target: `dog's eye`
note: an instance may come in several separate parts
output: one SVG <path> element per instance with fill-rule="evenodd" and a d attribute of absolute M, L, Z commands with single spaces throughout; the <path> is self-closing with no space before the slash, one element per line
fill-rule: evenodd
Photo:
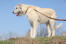
<path fill-rule="evenodd" d="M 16 9 L 17 9 L 17 8 L 16 7 Z"/>

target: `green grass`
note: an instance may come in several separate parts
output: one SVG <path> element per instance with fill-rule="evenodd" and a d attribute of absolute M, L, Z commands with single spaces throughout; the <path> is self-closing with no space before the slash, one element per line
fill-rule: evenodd
<path fill-rule="evenodd" d="M 4 40 L 5 41 L 0 41 L 0 44 L 12 44 L 16 41 L 12 40 L 6 41 Z"/>
<path fill-rule="evenodd" d="M 48 44 L 49 41 L 53 38 L 58 38 L 64 40 L 66 40 L 66 36 L 57 36 L 53 37 L 49 37 L 51 38 L 45 37 L 35 38 L 38 40 L 40 40 L 41 44 Z M 16 40 L 17 39 L 13 40 L 6 40 L 0 41 L 0 44 L 13 44 Z"/>
<path fill-rule="evenodd" d="M 17 39 L 12 40 L 14 39 L 10 40 L 4 40 L 0 41 L 0 44 L 14 44 L 14 42 L 18 39 L 16 38 Z"/>
<path fill-rule="evenodd" d="M 44 44 L 48 44 L 48 41 L 52 39 L 52 37 L 48 38 L 49 37 L 42 37 L 37 39 L 40 40 L 41 43 Z"/>
<path fill-rule="evenodd" d="M 44 44 L 50 44 L 48 42 L 52 40 L 50 39 L 57 38 L 62 40 L 66 40 L 66 36 L 57 36 L 53 37 L 49 37 L 51 38 L 45 37 L 38 38 L 38 41 L 39 39 L 41 43 Z"/>

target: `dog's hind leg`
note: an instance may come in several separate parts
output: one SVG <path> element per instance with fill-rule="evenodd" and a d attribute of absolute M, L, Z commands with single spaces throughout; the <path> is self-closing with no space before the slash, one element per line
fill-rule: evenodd
<path fill-rule="evenodd" d="M 52 36 L 51 35 L 51 31 L 49 23 L 46 24 L 48 32 L 48 37 Z"/>
<path fill-rule="evenodd" d="M 50 18 L 50 23 L 52 34 L 52 36 L 55 36 L 56 32 L 56 21 L 51 19 Z"/>

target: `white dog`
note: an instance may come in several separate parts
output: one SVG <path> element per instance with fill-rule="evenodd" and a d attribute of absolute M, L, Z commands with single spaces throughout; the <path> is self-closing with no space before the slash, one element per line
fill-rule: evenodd
<path fill-rule="evenodd" d="M 46 24 L 48 30 L 48 37 L 50 37 L 50 36 L 55 36 L 56 27 L 58 27 L 59 28 L 61 25 L 56 26 L 56 21 L 45 16 L 40 14 L 40 13 L 36 12 L 35 10 L 38 10 L 40 12 L 52 18 L 56 18 L 56 12 L 53 10 L 49 8 L 40 8 L 40 7 L 36 7 L 36 6 L 30 6 L 30 5 L 26 5 L 26 4 L 18 4 L 13 12 L 14 14 L 17 14 L 17 16 L 21 16 L 23 13 L 27 18 L 28 19 L 31 25 L 30 36 L 31 38 L 35 38 L 37 34 L 37 27 L 38 27 L 38 24 Z M 34 9 L 36 9 L 34 10 Z"/>

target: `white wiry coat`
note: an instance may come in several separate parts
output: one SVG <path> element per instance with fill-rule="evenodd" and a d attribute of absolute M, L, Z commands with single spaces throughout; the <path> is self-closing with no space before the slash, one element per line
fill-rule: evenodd
<path fill-rule="evenodd" d="M 22 15 L 23 14 L 27 17 L 28 20 L 28 19 L 31 25 L 30 36 L 31 38 L 35 38 L 37 34 L 37 27 L 38 27 L 38 24 L 46 24 L 48 30 L 48 37 L 50 37 L 50 36 L 55 36 L 55 30 L 56 30 L 56 21 L 45 16 L 44 15 L 46 15 L 52 18 L 56 18 L 56 12 L 53 9 L 50 9 L 50 8 L 40 8 L 40 7 L 36 7 L 36 6 L 30 6 L 30 5 L 26 5 L 26 4 L 19 4 L 16 6 L 17 9 L 14 10 L 14 13 L 17 14 L 17 13 L 20 13 L 20 14 L 18 14 L 18 16 Z M 35 10 L 38 10 L 39 12 L 43 13 L 44 15 L 43 15 L 37 12 L 37 11 L 35 11 Z M 60 26 L 57 26 L 60 27 Z M 36 9 L 34 10 L 34 9 Z M 27 11 L 27 12 L 26 12 Z"/>

